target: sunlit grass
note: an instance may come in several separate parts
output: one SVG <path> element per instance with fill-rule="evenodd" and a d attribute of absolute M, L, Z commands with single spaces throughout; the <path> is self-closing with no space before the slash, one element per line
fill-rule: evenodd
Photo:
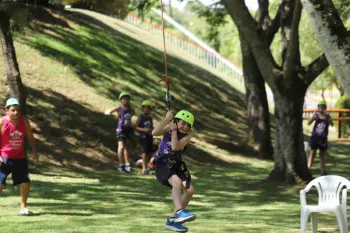
<path fill-rule="evenodd" d="M 166 217 L 172 212 L 172 202 L 169 189 L 161 185 L 156 181 L 154 176 L 140 176 L 137 171 L 129 175 L 121 175 L 112 170 L 97 170 L 85 173 L 81 171 L 77 173 L 63 169 L 48 169 L 43 167 L 34 171 L 31 177 L 33 181 L 29 206 L 40 215 L 31 217 L 24 217 L 18 216 L 19 201 L 19 190 L 9 185 L 1 195 L 0 207 L 1 211 L 0 223 L 2 227 L 1 232 L 116 232 L 124 233 L 135 232 L 164 232 L 163 227 Z M 287 186 L 261 182 L 271 168 L 272 163 L 261 163 L 257 166 L 257 160 L 234 155 L 240 159 L 243 163 L 227 163 L 224 167 L 206 163 L 201 166 L 190 167 L 192 174 L 196 177 L 192 180 L 197 192 L 188 208 L 199 216 L 197 220 L 187 224 L 191 232 L 261 232 L 265 233 L 299 232 L 299 191 L 304 186 Z M 337 224 L 334 214 L 320 214 L 319 232 L 337 232 Z M 332 144 L 330 152 L 332 158 L 329 162 L 332 168 L 338 159 L 344 158 L 347 152 L 345 144 Z M 345 165 L 341 170 L 329 170 L 334 174 L 349 176 L 348 170 Z M 316 192 L 311 192 L 308 196 L 310 203 L 316 203 Z"/>

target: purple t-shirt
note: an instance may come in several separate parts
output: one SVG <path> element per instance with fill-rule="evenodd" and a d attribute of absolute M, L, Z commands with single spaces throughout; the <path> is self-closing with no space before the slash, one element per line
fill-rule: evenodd
<path fill-rule="evenodd" d="M 121 105 L 120 104 L 119 115 L 119 119 L 117 124 L 117 128 L 116 130 L 117 132 L 121 132 L 125 129 L 128 129 L 132 127 L 131 120 L 132 117 L 131 108 L 126 109 Z"/>
<path fill-rule="evenodd" d="M 138 127 L 143 128 L 153 129 L 153 120 L 151 116 L 150 115 L 146 115 L 142 114 L 140 116 L 140 121 Z M 149 133 L 141 132 L 140 131 L 140 135 L 143 134 L 147 134 Z"/>
<path fill-rule="evenodd" d="M 156 160 L 157 160 L 163 156 L 172 152 L 171 143 L 171 138 L 172 134 L 169 132 L 167 132 L 163 137 L 159 145 L 158 151 L 156 155 Z M 183 151 L 184 150 L 179 150 L 181 151 L 174 151 L 173 154 L 174 152 L 177 156 L 178 160 L 180 160 L 181 162 L 182 157 L 181 155 Z M 178 133 L 178 139 L 179 141 L 187 135 L 188 134 L 183 134 L 179 132 Z"/>
<path fill-rule="evenodd" d="M 328 135 L 329 122 L 328 120 L 330 116 L 327 114 L 325 119 L 321 119 L 317 113 L 315 120 L 315 124 L 313 128 L 312 135 L 312 137 L 319 137 L 326 138 Z"/>

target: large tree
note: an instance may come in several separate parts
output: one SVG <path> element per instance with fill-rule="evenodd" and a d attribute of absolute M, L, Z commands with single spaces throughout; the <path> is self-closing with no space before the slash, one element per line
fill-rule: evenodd
<path fill-rule="evenodd" d="M 11 30 L 11 25 L 10 21 L 11 17 L 15 14 L 19 14 L 19 11 L 24 11 L 21 9 L 21 5 L 19 5 L 15 2 L 8 1 L 6 2 L 0 2 L 0 38 L 2 50 L 6 72 L 6 81 L 8 88 L 10 97 L 18 98 L 22 107 L 22 113 L 25 114 L 26 104 L 26 96 L 24 87 L 21 80 L 20 72 L 18 64 L 14 45 Z"/>
<path fill-rule="evenodd" d="M 273 148 L 271 143 L 270 122 L 270 117 L 265 86 L 265 81 L 249 44 L 245 39 L 244 34 L 240 29 L 239 31 L 242 55 L 243 71 L 243 75 L 245 83 L 248 118 L 250 133 L 253 143 L 261 156 L 264 158 L 272 158 Z M 270 19 L 268 7 L 268 1 L 259 1 L 259 7 L 256 13 L 255 18 L 256 27 L 259 32 L 261 40 L 269 46 L 270 46 L 276 32 L 278 31 L 280 23 L 280 12 L 279 10 L 273 20 Z"/>
<path fill-rule="evenodd" d="M 316 36 L 320 43 L 323 51 L 325 54 L 330 64 L 333 68 L 337 77 L 340 81 L 348 96 L 350 96 L 350 76 L 349 78 L 350 70 L 350 33 L 346 29 L 332 1 L 330 0 L 302 0 L 303 6 L 308 15 Z M 347 7 L 349 3 L 347 0 Z"/>
<path fill-rule="evenodd" d="M 247 110 L 247 117 L 249 129 L 249 143 L 256 149 L 258 158 L 272 159 L 273 150 L 271 142 L 270 123 L 270 115 L 268 105 L 267 96 L 265 88 L 265 83 L 249 45 L 245 41 L 242 34 L 239 31 L 241 50 L 242 54 L 243 72 L 245 87 Z M 193 4 L 192 7 L 199 16 L 205 18 L 210 27 L 206 31 L 206 41 L 213 42 L 215 49 L 219 51 L 221 45 L 219 38 L 221 27 L 227 23 L 227 11 L 218 5 L 221 3 L 217 3 L 209 8 L 200 4 Z M 262 36 L 267 43 L 270 44 L 279 27 L 279 12 L 273 20 L 270 19 L 265 4 L 260 4 L 259 9 L 256 14 L 255 20 L 260 29 L 265 34 Z"/>
<path fill-rule="evenodd" d="M 270 87 L 274 95 L 275 107 L 275 134 L 274 157 L 275 165 L 268 177 L 269 180 L 290 183 L 295 183 L 295 175 L 308 182 L 312 177 L 306 163 L 306 156 L 303 145 L 304 138 L 302 124 L 302 117 L 304 98 L 307 89 L 311 82 L 329 65 L 324 55 L 320 56 L 307 66 L 303 68 L 300 61 L 299 42 L 299 31 L 298 31 L 302 8 L 301 4 L 299 0 L 282 0 L 280 10 L 281 18 L 280 22 L 282 37 L 282 65 L 278 65 L 273 57 L 268 43 L 262 39 L 262 33 L 261 29 L 249 12 L 243 0 L 222 0 L 222 2 L 241 33 L 245 41 L 251 49 L 260 71 L 264 79 Z M 268 6 L 268 0 L 259 0 L 259 3 Z"/>

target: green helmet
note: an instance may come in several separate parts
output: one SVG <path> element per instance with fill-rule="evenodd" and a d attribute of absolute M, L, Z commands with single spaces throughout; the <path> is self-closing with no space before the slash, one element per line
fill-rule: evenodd
<path fill-rule="evenodd" d="M 191 112 L 184 110 L 182 110 L 178 112 L 175 116 L 175 118 L 181 119 L 182 120 L 190 124 L 192 128 L 194 121 L 194 116 Z"/>
<path fill-rule="evenodd" d="M 152 102 L 148 100 L 144 100 L 146 101 L 143 101 L 141 105 L 142 107 L 145 106 L 150 106 L 148 107 L 152 108 Z"/>
<path fill-rule="evenodd" d="M 119 96 L 119 100 L 123 97 L 127 96 L 127 98 L 128 96 L 130 100 L 130 94 L 127 92 L 121 92 Z"/>
<path fill-rule="evenodd" d="M 326 101 L 322 100 L 323 101 L 319 101 L 317 105 L 320 106 L 318 105 L 322 105 L 327 106 Z"/>

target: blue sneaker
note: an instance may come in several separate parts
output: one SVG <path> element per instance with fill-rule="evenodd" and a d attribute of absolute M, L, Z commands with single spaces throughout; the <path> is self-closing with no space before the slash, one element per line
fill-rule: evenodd
<path fill-rule="evenodd" d="M 176 214 L 175 222 L 180 224 L 186 222 L 192 221 L 196 219 L 196 215 L 191 213 L 188 211 L 184 209 L 181 210 L 177 213 Z"/>
<path fill-rule="evenodd" d="M 175 223 L 174 219 L 172 219 L 168 218 L 164 226 L 164 228 L 172 231 L 179 232 L 187 232 L 188 230 L 189 229 L 184 226 L 178 223 Z"/>

